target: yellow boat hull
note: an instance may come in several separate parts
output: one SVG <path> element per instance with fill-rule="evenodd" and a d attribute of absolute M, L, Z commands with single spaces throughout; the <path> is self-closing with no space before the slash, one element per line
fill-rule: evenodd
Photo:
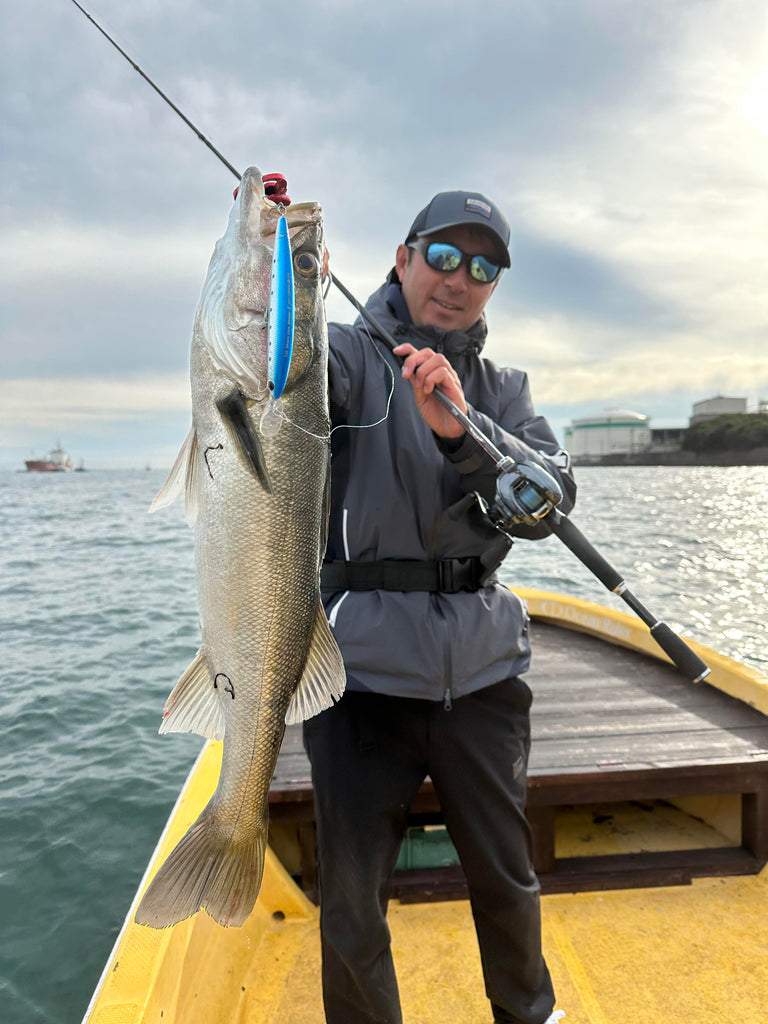
<path fill-rule="evenodd" d="M 697 879 L 689 886 L 543 896 L 542 901 L 544 947 L 558 998 L 570 1024 L 714 1024 L 755 1020 L 768 1006 L 768 868 L 756 877 Z M 202 751 L 171 816 L 83 1021 L 89 1024 L 323 1024 L 318 912 L 269 850 L 262 889 L 255 909 L 243 928 L 223 929 L 204 913 L 161 932 L 132 923 L 134 909 L 155 871 L 207 802 L 218 781 L 222 744 L 210 741 Z M 410 1024 L 489 1021 L 489 1016 L 470 908 L 466 901 L 402 905 L 394 901 L 389 915 L 405 1020 Z M 686 828 L 701 845 L 721 843 L 723 837 L 710 826 L 671 806 L 655 817 L 626 807 L 627 818 L 608 832 L 590 834 L 590 818 L 576 812 L 557 834 L 562 853 L 572 856 L 581 844 L 608 844 L 599 852 L 615 853 L 626 835 L 639 827 L 648 849 L 661 848 Z M 522 591 L 533 617 L 603 634 L 605 639 L 657 653 L 631 617 L 559 595 Z M 713 670 L 712 683 L 768 713 L 768 680 L 695 644 Z"/>

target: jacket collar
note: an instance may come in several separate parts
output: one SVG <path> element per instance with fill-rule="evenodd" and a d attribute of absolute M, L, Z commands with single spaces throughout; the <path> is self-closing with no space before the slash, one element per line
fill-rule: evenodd
<path fill-rule="evenodd" d="M 487 324 L 483 315 L 466 331 L 448 330 L 430 325 L 417 327 L 413 324 L 398 281 L 393 271 L 389 278 L 368 300 L 366 307 L 386 329 L 396 337 L 407 335 L 407 340 L 417 348 L 429 347 L 444 353 L 450 361 L 453 357 L 481 353 L 487 336 Z M 357 322 L 363 324 L 362 317 Z"/>

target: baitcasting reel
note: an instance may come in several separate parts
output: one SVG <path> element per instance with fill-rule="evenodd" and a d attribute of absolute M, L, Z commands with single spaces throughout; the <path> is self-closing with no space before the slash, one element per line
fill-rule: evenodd
<path fill-rule="evenodd" d="M 563 494 L 557 482 L 546 470 L 533 463 L 516 462 L 509 457 L 504 457 L 498 463 L 499 474 L 497 479 L 495 500 L 488 513 L 493 524 L 503 530 L 514 524 L 523 523 L 533 527 L 562 501 Z"/>

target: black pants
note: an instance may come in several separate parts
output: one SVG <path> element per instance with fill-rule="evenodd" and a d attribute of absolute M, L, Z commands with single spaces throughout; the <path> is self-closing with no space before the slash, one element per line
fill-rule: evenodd
<path fill-rule="evenodd" d="M 409 804 L 427 774 L 432 778 L 450 836 L 458 852 L 466 876 L 481 955 L 485 984 L 496 1020 L 505 1024 L 542 1024 L 555 1005 L 551 981 L 541 951 L 539 886 L 532 868 L 530 831 L 524 815 L 531 693 L 523 680 L 514 678 L 453 701 L 452 710 L 445 710 L 442 703 L 348 691 L 337 705 L 304 724 L 305 745 L 311 761 L 316 805 L 321 906 L 322 966 L 325 1013 L 328 1024 L 400 1024 L 402 1018 L 386 920 L 387 894 L 405 827 Z"/>

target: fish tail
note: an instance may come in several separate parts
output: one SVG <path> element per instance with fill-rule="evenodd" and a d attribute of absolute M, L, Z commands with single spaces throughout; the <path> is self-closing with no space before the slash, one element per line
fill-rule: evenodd
<path fill-rule="evenodd" d="M 215 820 L 215 807 L 213 803 L 208 805 L 161 866 L 142 898 L 135 916 L 135 922 L 159 929 L 171 926 L 193 915 L 203 907 L 221 926 L 241 926 L 250 914 L 256 902 L 262 879 L 267 841 L 266 827 L 256 838 L 244 842 L 236 835 L 224 835 Z"/>

